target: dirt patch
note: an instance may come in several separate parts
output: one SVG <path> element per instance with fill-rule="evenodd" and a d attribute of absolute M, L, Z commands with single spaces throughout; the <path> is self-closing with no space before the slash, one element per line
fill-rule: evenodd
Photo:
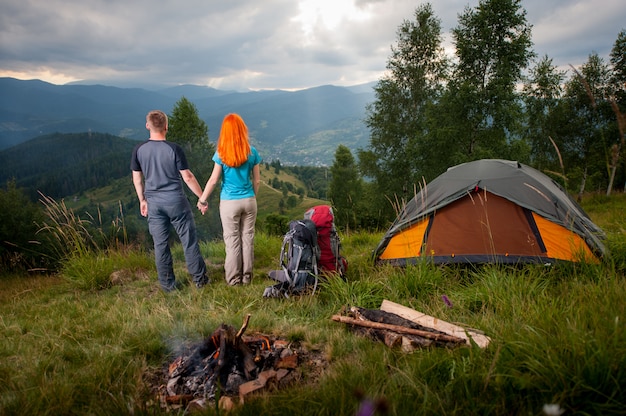
<path fill-rule="evenodd" d="M 130 283 L 130 282 L 139 280 L 142 281 L 150 281 L 150 276 L 148 271 L 144 269 L 131 270 L 129 269 L 121 269 L 115 271 L 110 274 L 109 279 L 111 285 L 125 285 Z"/>

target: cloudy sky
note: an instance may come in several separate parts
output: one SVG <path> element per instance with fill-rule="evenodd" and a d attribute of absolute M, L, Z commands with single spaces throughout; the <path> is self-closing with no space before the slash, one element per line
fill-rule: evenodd
<path fill-rule="evenodd" d="M 128 86 L 195 84 L 222 89 L 299 89 L 328 84 L 349 86 L 378 80 L 384 72 L 391 48 L 397 41 L 397 30 L 404 20 L 411 20 L 421 0 L 0 0 L 0 77 L 35 78 L 58 84 L 82 80 L 95 80 L 109 85 Z M 626 3 L 622 0 L 522 0 L 529 22 L 533 27 L 534 50 L 539 56 L 548 55 L 556 65 L 564 69 L 584 63 L 594 51 L 608 62 L 610 51 L 620 31 L 626 29 Z M 447 47 L 451 48 L 449 33 L 466 7 L 476 7 L 479 0 L 431 0 L 434 12 L 441 21 Z"/>

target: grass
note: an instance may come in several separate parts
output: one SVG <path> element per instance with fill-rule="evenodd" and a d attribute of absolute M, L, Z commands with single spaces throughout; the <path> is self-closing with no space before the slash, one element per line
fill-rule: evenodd
<path fill-rule="evenodd" d="M 479 415 L 542 414 L 543 405 L 555 404 L 567 414 L 622 414 L 626 404 L 626 281 L 624 277 L 625 242 L 623 213 L 626 197 L 618 195 L 610 198 L 590 198 L 584 208 L 609 236 L 608 242 L 614 260 L 601 265 L 458 268 L 438 268 L 422 264 L 404 269 L 372 266 L 369 256 L 383 234 L 354 233 L 342 236 L 344 252 L 350 263 L 346 281 L 336 279 L 324 284 L 318 295 L 287 299 L 263 299 L 263 288 L 273 283 L 264 276 L 277 265 L 282 238 L 258 233 L 255 241 L 256 275 L 251 286 L 231 288 L 224 283 L 222 269 L 224 250 L 221 242 L 204 242 L 200 248 L 211 264 L 213 283 L 201 291 L 188 284 L 182 291 L 166 295 L 160 291 L 150 255 L 135 250 L 91 251 L 67 259 L 62 274 L 51 276 L 4 275 L 0 280 L 0 415 L 118 414 L 183 414 L 183 410 L 162 410 L 155 393 L 162 372 L 183 345 L 205 338 L 222 322 L 238 327 L 247 313 L 252 315 L 248 331 L 281 335 L 320 355 L 325 365 L 319 373 L 303 373 L 298 384 L 252 396 L 228 414 L 237 415 L 354 415 L 359 405 L 357 390 L 373 400 L 384 401 L 390 415 Z M 347 305 L 377 309 L 385 298 L 453 323 L 483 330 L 492 340 L 489 347 L 434 348 L 405 353 L 351 332 L 346 326 L 329 319 Z M 181 248 L 174 247 L 177 278 L 189 283 Z M 205 414 L 226 413 L 210 407 Z M 448 297 L 451 307 L 441 298 Z"/>

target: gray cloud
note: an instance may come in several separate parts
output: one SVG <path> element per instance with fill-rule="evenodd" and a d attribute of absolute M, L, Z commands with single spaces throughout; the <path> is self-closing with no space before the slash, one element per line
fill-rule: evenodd
<path fill-rule="evenodd" d="M 350 85 L 378 80 L 384 70 L 402 20 L 411 20 L 419 3 L 411 0 L 356 0 L 354 12 L 339 19 L 338 13 L 330 26 L 321 20 L 310 20 L 306 28 L 298 18 L 299 2 L 292 0 L 176 0 L 153 1 L 145 0 L 0 0 L 3 12 L 0 18 L 0 75 L 39 78 L 47 80 L 97 80 L 116 85 L 149 84 L 190 84 L 209 85 L 221 89 L 304 88 L 323 84 Z M 593 51 L 606 58 L 620 30 L 626 27 L 626 8 L 621 0 L 525 0 L 522 5 L 526 8 L 529 23 L 533 25 L 533 39 L 537 54 L 552 57 L 556 66 L 581 65 Z M 435 14 L 440 18 L 446 40 L 466 6 L 475 7 L 479 1 L 438 0 L 431 2 Z M 336 10 L 351 0 L 334 0 L 332 9 Z M 318 0 L 311 4 L 323 5 L 324 1 Z M 360 13 L 369 13 L 368 19 Z"/>

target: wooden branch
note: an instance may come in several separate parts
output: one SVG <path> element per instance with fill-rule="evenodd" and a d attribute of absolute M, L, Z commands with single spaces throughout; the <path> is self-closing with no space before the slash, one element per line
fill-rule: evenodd
<path fill-rule="evenodd" d="M 383 330 L 387 330 L 403 334 L 415 335 L 439 341 L 458 343 L 465 343 L 464 339 L 445 334 L 434 333 L 426 331 L 400 326 L 381 323 L 370 321 L 359 320 L 341 315 L 333 315 L 331 320 L 335 321 L 358 326 Z"/>
<path fill-rule="evenodd" d="M 426 327 L 432 328 L 456 337 L 464 339 L 468 345 L 471 345 L 470 339 L 482 348 L 487 347 L 490 342 L 490 338 L 474 329 L 464 328 L 425 314 L 388 300 L 384 300 L 381 305 L 380 309 L 384 311 L 396 314 L 411 321 Z"/>
<path fill-rule="evenodd" d="M 236 339 L 241 339 L 241 337 L 247 328 L 251 315 L 249 314 L 247 314 L 241 327 L 237 333 L 236 335 Z"/>
<path fill-rule="evenodd" d="M 250 349 L 246 343 L 241 339 L 248 326 L 251 315 L 247 314 L 241 327 L 237 333 L 235 337 L 234 343 L 234 347 L 240 351 L 243 356 L 244 372 L 247 380 L 251 379 L 254 371 L 257 367 L 254 361 L 254 357 Z"/>
<path fill-rule="evenodd" d="M 227 356 L 228 332 L 226 328 L 222 325 L 218 330 L 218 338 L 220 343 L 219 348 L 219 354 L 216 366 L 217 370 L 220 371 L 224 364 Z"/>

